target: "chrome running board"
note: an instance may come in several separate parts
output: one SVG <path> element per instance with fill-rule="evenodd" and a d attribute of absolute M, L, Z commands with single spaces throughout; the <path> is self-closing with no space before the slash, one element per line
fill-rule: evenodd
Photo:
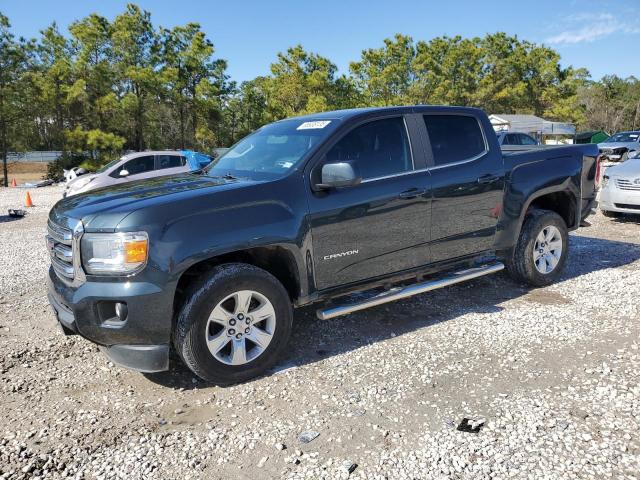
<path fill-rule="evenodd" d="M 410 297 L 419 294 L 431 291 L 500 271 L 504 269 L 504 265 L 500 263 L 493 264 L 477 267 L 456 272 L 443 278 L 415 284 L 403 287 L 397 287 L 365 300 L 351 304 L 333 307 L 317 311 L 317 317 L 322 320 L 326 320 L 390 302 Z"/>

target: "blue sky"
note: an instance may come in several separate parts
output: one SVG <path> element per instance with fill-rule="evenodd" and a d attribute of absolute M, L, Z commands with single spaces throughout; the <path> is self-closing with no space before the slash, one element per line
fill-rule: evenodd
<path fill-rule="evenodd" d="M 640 77 L 640 1 L 540 0 L 533 2 L 495 2 L 472 0 L 420 1 L 416 0 L 320 1 L 266 0 L 256 1 L 141 0 L 135 3 L 151 12 L 154 24 L 169 27 L 191 21 L 199 22 L 216 47 L 217 56 L 228 60 L 230 74 L 234 80 L 241 81 L 268 73 L 270 64 L 278 52 L 299 43 L 309 50 L 330 58 L 342 72 L 347 72 L 350 61 L 358 59 L 363 49 L 381 46 L 383 39 L 398 32 L 410 35 L 416 40 L 425 40 L 442 35 L 471 37 L 501 31 L 517 35 L 521 38 L 551 46 L 560 52 L 563 64 L 588 68 L 595 80 L 606 74 Z M 55 20 L 63 30 L 74 20 L 95 12 L 111 19 L 125 8 L 127 1 L 49 0 L 0 0 L 0 11 L 9 17 L 15 34 L 28 37 L 37 36 L 40 30 Z"/>

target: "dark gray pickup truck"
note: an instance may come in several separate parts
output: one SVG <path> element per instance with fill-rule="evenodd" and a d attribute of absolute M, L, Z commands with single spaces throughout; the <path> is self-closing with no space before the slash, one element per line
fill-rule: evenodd
<path fill-rule="evenodd" d="M 94 341 L 118 364 L 146 372 L 168 370 L 171 350 L 197 375 L 216 384 L 230 384 L 252 378 L 272 366 L 286 346 L 292 326 L 293 308 L 319 302 L 318 318 L 327 319 L 506 269 L 516 280 L 535 286 L 547 285 L 559 276 L 568 256 L 568 232 L 582 225 L 595 206 L 598 148 L 592 144 L 503 153 L 486 114 L 473 108 L 417 106 L 336 111 L 279 121 L 255 131 L 201 171 L 147 180 L 88 192 L 59 201 L 50 212 L 47 241 L 52 263 L 48 277 L 50 302 L 64 331 Z M 355 300 L 350 292 L 367 291 Z"/>

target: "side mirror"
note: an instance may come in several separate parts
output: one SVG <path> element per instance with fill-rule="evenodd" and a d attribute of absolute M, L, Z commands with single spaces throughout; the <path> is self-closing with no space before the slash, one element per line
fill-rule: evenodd
<path fill-rule="evenodd" d="M 352 163 L 348 162 L 337 162 L 324 164 L 321 171 L 321 183 L 317 184 L 315 188 L 322 189 L 327 189 L 354 186 L 362 182 L 362 178 L 356 171 L 356 169 Z"/>
<path fill-rule="evenodd" d="M 130 174 L 129 173 L 126 169 L 122 169 L 121 171 L 120 169 L 119 176 L 122 177 L 126 177 Z"/>

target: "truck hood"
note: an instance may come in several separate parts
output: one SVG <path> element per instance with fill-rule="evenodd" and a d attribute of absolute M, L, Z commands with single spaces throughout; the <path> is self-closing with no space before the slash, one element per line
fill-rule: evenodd
<path fill-rule="evenodd" d="M 255 182 L 249 180 L 231 179 L 186 173 L 177 175 L 152 178 L 93 190 L 60 200 L 51 210 L 50 217 L 53 221 L 68 219 L 82 220 L 85 228 L 96 231 L 103 231 L 113 230 L 128 215 L 138 209 L 201 195 L 209 194 L 213 190 L 218 190 L 237 187 Z"/>
<path fill-rule="evenodd" d="M 620 164 L 615 165 L 607 168 L 605 172 L 607 176 L 620 176 L 631 179 L 640 178 L 640 158 L 636 159 L 630 159 Z"/>
<path fill-rule="evenodd" d="M 601 150 L 608 149 L 613 149 L 613 150 L 621 148 L 626 148 L 630 150 L 636 150 L 640 149 L 640 144 L 637 142 L 616 142 L 608 143 L 599 143 L 597 147 Z"/>

